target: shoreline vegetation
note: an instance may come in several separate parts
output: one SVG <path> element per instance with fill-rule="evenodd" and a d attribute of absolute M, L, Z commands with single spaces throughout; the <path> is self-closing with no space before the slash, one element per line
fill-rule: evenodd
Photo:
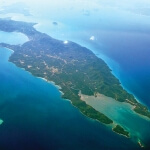
<path fill-rule="evenodd" d="M 115 132 L 128 138 L 130 137 L 129 132 L 124 130 L 120 125 L 116 125 L 112 130 Z"/>
<path fill-rule="evenodd" d="M 105 124 L 113 124 L 113 121 L 104 114 L 96 110 L 92 107 L 81 100 L 79 95 L 78 95 L 81 90 L 83 94 L 91 96 L 96 96 L 97 93 L 101 93 L 107 96 L 111 97 L 120 102 L 126 102 L 130 104 L 135 107 L 134 110 L 135 112 L 147 117 L 150 118 L 150 113 L 148 108 L 137 102 L 134 97 L 122 88 L 118 79 L 113 75 L 112 75 L 111 71 L 105 62 L 96 56 L 88 49 L 70 41 L 66 43 L 62 41 L 54 39 L 46 34 L 39 32 L 33 27 L 36 23 L 29 23 L 4 19 L 0 19 L 0 30 L 7 32 L 19 32 L 25 34 L 30 40 L 21 45 L 11 45 L 4 43 L 0 43 L 0 46 L 11 49 L 15 52 L 10 56 L 9 61 L 13 63 L 17 66 L 24 69 L 29 72 L 33 75 L 41 78 L 51 83 L 52 82 L 57 86 L 62 93 L 62 98 L 70 100 L 72 104 L 79 109 L 81 113 L 88 117 L 101 122 Z M 112 130 L 119 134 L 124 134 L 122 135 L 129 136 L 129 132 L 125 131 L 119 124 Z"/>

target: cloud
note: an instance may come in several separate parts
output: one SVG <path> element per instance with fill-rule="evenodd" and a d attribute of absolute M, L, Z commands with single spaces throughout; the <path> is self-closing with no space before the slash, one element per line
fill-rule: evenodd
<path fill-rule="evenodd" d="M 68 44 L 68 41 L 66 40 L 65 39 L 64 44 Z"/>
<path fill-rule="evenodd" d="M 91 41 L 94 41 L 95 39 L 94 35 L 93 37 L 92 35 L 90 38 Z"/>

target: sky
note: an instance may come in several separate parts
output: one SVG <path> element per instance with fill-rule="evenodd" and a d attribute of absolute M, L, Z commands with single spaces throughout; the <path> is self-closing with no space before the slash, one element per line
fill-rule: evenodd
<path fill-rule="evenodd" d="M 82 24 L 78 24 L 80 25 L 80 28 L 84 22 L 84 26 L 87 22 L 89 25 L 89 19 L 92 23 L 91 24 L 93 27 L 95 23 L 99 23 L 108 30 L 107 27 L 108 25 L 111 30 L 110 25 L 111 24 L 113 30 L 116 27 L 119 31 L 119 27 L 120 27 L 124 28 L 123 24 L 127 27 L 129 26 L 133 29 L 135 25 L 143 26 L 144 24 L 144 30 L 150 26 L 150 17 L 149 19 L 150 13 L 150 1 L 148 0 L 116 0 L 62 0 L 10 0 L 8 1 L 4 0 L 0 0 L 0 9 L 4 8 L 1 6 L 7 6 L 11 7 L 8 5 L 15 3 L 23 3 L 22 8 L 25 3 L 27 8 L 29 8 L 31 14 L 35 14 L 33 16 L 41 17 L 43 19 L 47 19 L 49 14 L 49 18 L 53 19 L 62 18 L 62 20 L 67 19 L 71 22 L 79 23 L 79 20 L 83 20 Z M 79 18 L 79 16 L 84 18 L 83 19 Z M 140 27 L 139 26 L 138 31 L 140 31 Z M 67 23 L 69 26 L 69 21 Z M 94 19 L 97 18 L 97 20 Z"/>
<path fill-rule="evenodd" d="M 42 8 L 61 8 L 64 6 L 66 9 L 66 4 L 69 10 L 69 7 L 75 7 L 79 9 L 85 7 L 88 9 L 91 8 L 96 8 L 94 9 L 101 7 L 99 6 L 108 7 L 114 7 L 120 9 L 122 9 L 130 11 L 137 13 L 140 13 L 146 15 L 150 14 L 150 1 L 148 0 L 128 0 L 91 0 L 57 0 L 53 1 L 55 0 L 10 0 L 8 1 L 4 0 L 0 0 L 0 2 L 3 6 L 4 3 L 5 5 L 17 2 L 22 2 L 27 4 L 31 6 L 31 5 L 38 8 L 42 6 Z"/>

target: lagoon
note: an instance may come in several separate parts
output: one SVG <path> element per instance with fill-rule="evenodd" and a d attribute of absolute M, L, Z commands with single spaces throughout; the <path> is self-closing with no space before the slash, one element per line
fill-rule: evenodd
<path fill-rule="evenodd" d="M 150 132 L 149 130 L 150 124 L 150 119 L 141 116 L 134 112 L 132 109 L 133 106 L 127 103 L 121 102 L 119 102 L 112 98 L 105 96 L 101 94 L 97 94 L 97 97 L 93 96 L 88 96 L 81 94 L 82 100 L 86 102 L 88 104 L 93 107 L 97 110 L 103 113 L 109 117 L 110 119 L 114 120 L 114 124 L 118 124 L 122 126 L 125 129 L 130 132 L 130 136 L 132 140 L 134 140 L 138 142 L 140 140 L 144 142 L 145 140 L 148 141 Z"/>
<path fill-rule="evenodd" d="M 13 45 L 14 43 L 14 45 L 21 44 L 22 44 L 28 41 L 28 37 L 25 35 L 21 33 L 15 32 L 10 33 L 6 32 L 0 31 L 0 43 L 8 43 Z"/>

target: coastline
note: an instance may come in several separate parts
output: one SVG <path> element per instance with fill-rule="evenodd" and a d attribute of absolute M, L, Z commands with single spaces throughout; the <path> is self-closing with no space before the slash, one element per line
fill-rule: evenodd
<path fill-rule="evenodd" d="M 115 129 L 113 127 L 112 130 L 113 132 L 119 134 L 117 135 L 123 136 L 129 139 L 130 139 L 130 135 L 129 137 L 123 134 L 119 133 L 113 130 Z"/>
<path fill-rule="evenodd" d="M 29 71 L 28 71 L 24 68 L 19 67 L 15 64 L 18 68 L 20 68 L 29 73 L 33 76 L 42 80 L 43 80 L 48 83 L 56 87 L 60 93 L 61 94 L 61 98 L 63 99 L 70 102 L 72 106 L 78 109 L 82 115 L 83 115 L 87 118 L 94 121 L 99 121 L 97 122 L 101 123 L 106 126 L 111 126 L 111 128 L 113 124 L 107 124 L 103 123 L 100 121 L 96 119 L 91 118 L 86 115 L 80 111 L 78 107 L 74 105 L 73 104 L 71 100 L 65 98 L 65 99 L 62 97 L 64 94 L 61 90 L 62 88 L 58 85 L 55 84 L 55 82 L 47 80 L 47 79 L 40 77 L 38 77 L 34 75 Z M 114 131 L 113 130 L 112 128 L 112 130 L 113 132 L 118 134 L 121 135 L 125 136 L 126 137 L 128 136 L 126 136 L 122 134 L 118 133 Z M 12 52 L 15 52 L 13 50 L 6 47 L 4 48 L 6 48 Z M 10 62 L 14 64 L 14 63 L 10 61 Z M 101 93 L 100 95 L 102 95 Z"/>
<path fill-rule="evenodd" d="M 71 41 L 75 41 L 75 43 L 77 43 L 81 46 L 85 47 L 89 50 L 98 58 L 103 60 L 110 69 L 112 74 L 113 75 L 118 79 L 120 79 L 119 80 L 121 87 L 130 94 L 133 95 L 137 103 L 139 103 L 143 105 L 144 106 L 146 106 L 149 110 L 149 108 L 141 99 L 137 98 L 137 96 L 126 87 L 124 85 L 122 82 L 121 78 L 118 77 L 120 76 L 114 71 L 117 70 L 113 68 L 115 68 L 114 65 L 115 67 L 117 63 L 119 67 L 119 64 L 115 61 L 107 56 L 99 52 L 98 49 L 89 44 L 89 43 L 78 40 L 74 39 L 76 40 L 71 39 Z M 135 113 L 140 115 L 142 117 L 150 119 L 150 118 L 135 111 Z M 56 37 L 60 40 L 64 41 L 66 39 Z M 35 27 L 37 30 L 39 29 L 35 26 Z M 50 36 L 50 32 L 48 35 Z M 134 108 L 133 106 L 133 110 L 134 112 Z"/>
<path fill-rule="evenodd" d="M 107 96 L 104 95 L 99 93 L 96 94 L 96 96 L 90 96 L 81 94 L 81 90 L 79 93 L 79 95 L 81 100 L 85 101 L 87 104 L 91 106 L 98 111 L 100 111 L 93 106 L 86 102 L 86 100 L 83 100 L 84 99 L 89 98 L 90 100 L 90 97 L 92 102 L 92 98 L 96 98 L 94 99 L 99 98 L 103 98 Z M 117 132 L 113 129 L 117 128 L 115 127 L 118 126 L 118 122 L 115 121 L 115 122 L 112 123 L 114 124 L 109 125 L 114 133 L 116 133 L 127 138 L 130 138 L 130 131 L 129 133 L 128 130 L 124 130 L 124 128 L 123 127 L 119 125 L 124 131 L 125 132 L 127 133 L 128 132 L 128 134 L 129 136 L 126 135 L 119 132 Z M 103 113 L 110 118 L 114 121 L 115 120 L 109 116 L 107 115 L 109 114 L 106 115 L 105 112 L 101 111 Z M 106 100 L 104 101 L 109 101 L 107 100 Z M 116 102 L 116 100 L 113 101 Z M 101 101 L 100 99 L 98 100 Z"/>
<path fill-rule="evenodd" d="M 129 93 L 132 94 L 137 102 L 149 108 L 141 99 L 137 98 L 136 94 L 135 94 L 132 92 L 126 87 L 124 85 L 122 82 L 121 78 L 119 78 L 119 74 L 114 70 L 119 70 L 114 68 L 118 68 L 119 67 L 119 63 L 118 63 L 114 60 L 109 57 L 103 53 L 99 52 L 99 50 L 88 43 L 86 41 L 85 43 L 80 41 L 77 42 L 81 45 L 87 46 L 86 47 L 97 56 L 95 57 L 99 57 L 98 58 L 103 60 L 107 65 L 110 69 L 112 74 L 119 80 L 120 84 L 123 88 L 125 90 Z M 138 114 L 141 116 L 144 116 L 140 114 Z M 145 116 L 144 117 L 145 119 Z"/>
<path fill-rule="evenodd" d="M 61 90 L 62 88 L 58 85 L 56 85 L 54 81 L 48 81 L 47 79 L 40 77 L 35 76 L 35 77 L 40 78 L 45 81 L 48 82 L 53 85 L 58 89 L 61 94 L 61 98 L 64 94 Z M 144 116 L 134 111 L 134 107 L 135 109 L 137 107 L 134 105 L 129 104 L 132 106 L 133 106 L 132 110 L 141 117 L 145 119 L 148 118 L 146 119 L 150 120 L 149 118 L 146 117 L 148 116 Z M 18 67 L 20 68 L 21 68 L 29 73 L 34 76 L 31 72 L 25 69 L 26 68 Z M 14 50 L 13 50 L 9 48 L 5 47 L 7 49 L 14 53 Z M 14 64 L 16 63 L 12 62 L 9 60 L 9 61 Z M 97 57 L 99 58 L 100 57 L 96 56 Z M 15 66 L 19 67 L 17 65 Z M 93 53 L 96 55 L 94 52 Z M 69 101 L 71 101 L 70 99 Z M 92 51 L 92 50 L 91 49 L 91 51 Z M 11 55 L 12 55 L 12 54 L 11 53 Z M 100 58 L 100 59 L 101 59 L 102 58 Z M 112 72 L 112 71 L 111 70 L 111 72 Z M 126 104 L 126 101 L 125 102 Z"/>
<path fill-rule="evenodd" d="M 44 79 L 46 78 L 41 78 L 41 79 L 54 85 L 59 91 L 62 94 L 61 97 L 66 100 L 67 98 L 70 102 L 71 100 L 72 105 L 79 109 L 80 112 L 87 117 L 93 119 L 93 120 L 97 120 L 102 123 L 107 124 L 112 124 L 113 122 L 113 121 L 103 114 L 94 109 L 92 106 L 88 105 L 85 103 L 81 102 L 79 96 L 78 98 L 77 92 L 72 90 L 69 85 L 70 85 L 70 83 L 66 84 L 66 80 L 63 80 L 63 76 L 60 76 L 61 78 L 60 82 L 58 82 L 57 78 L 50 78 Z M 14 55 L 14 58 L 9 62 L 13 62 L 11 63 L 16 64 L 17 67 L 22 68 L 26 71 L 31 73 L 34 76 L 38 78 L 41 76 L 43 77 L 42 70 L 39 72 L 33 68 L 34 69 L 26 68 L 26 66 L 20 64 L 16 62 L 16 58 Z M 126 93 L 125 92 L 126 96 L 121 90 L 119 92 L 119 93 L 116 91 L 117 96 L 121 99 L 118 100 L 117 98 L 116 100 L 121 102 L 122 101 L 124 96 L 130 97 L 130 94 Z M 99 59 L 99 63 L 101 61 L 99 57 L 93 53 L 92 54 L 92 50 L 88 50 L 90 51 L 86 53 L 90 55 L 86 55 L 89 56 L 94 56 L 90 58 L 96 58 L 97 62 L 98 62 Z M 34 32 L 37 36 L 39 38 L 38 40 L 40 40 L 40 37 L 49 39 L 47 35 L 46 34 L 42 34 L 38 32 L 34 31 Z M 88 93 L 89 95 L 94 94 L 90 91 L 92 91 L 89 87 L 89 89 L 87 88 L 85 93 Z M 71 46 L 70 44 L 71 50 L 73 45 L 78 46 L 83 50 L 83 47 L 77 44 L 74 43 L 73 42 Z M 62 42 L 55 39 L 50 39 L 55 41 L 52 41 L 57 44 L 63 43 Z M 106 71 L 108 74 L 107 69 L 108 69 L 109 72 L 110 68 L 104 64 L 102 60 L 101 64 L 104 65 L 104 69 L 106 66 Z M 73 81 L 75 80 L 71 80 L 73 84 L 73 85 L 77 85 L 77 86 L 81 84 L 81 82 L 77 83 Z M 110 86 L 108 91 L 107 91 L 108 93 L 110 92 L 111 94 L 107 94 L 109 95 L 113 94 L 111 93 L 114 91 L 110 89 L 112 89 L 111 86 Z M 35 45 L 37 41 L 34 39 L 36 39 L 33 35 L 33 38 L 35 43 Z M 14 46 L 15 51 L 15 55 L 17 52 L 17 48 L 16 46 L 16 50 Z M 91 77 L 88 81 L 91 82 L 93 81 Z M 22 58 L 25 59 L 27 61 L 27 65 L 28 67 L 28 59 Z M 132 98 L 131 96 L 131 100 L 136 103 Z M 63 44 L 59 45 L 63 48 Z M 38 61 L 37 63 L 35 59 L 36 65 L 38 65 Z M 67 82 L 69 78 L 69 76 L 68 75 L 67 78 Z M 97 90 L 93 90 L 93 92 L 97 92 Z M 114 82 L 110 82 L 111 83 L 112 86 Z M 93 69 L 96 69 L 101 66 L 101 65 L 96 68 Z M 89 73 L 89 71 L 86 71 L 86 73 Z M 80 72 L 81 75 L 84 72 Z M 105 90 L 104 93 L 107 95 Z M 11 47 L 11 45 L 9 46 L 8 44 L 8 47 Z M 54 82 L 50 80 L 54 80 L 55 82 Z M 52 65 L 56 65 L 54 64 L 49 64 Z M 34 44 L 33 41 L 31 43 Z M 85 62 L 85 66 L 87 65 Z M 65 76 L 67 75 L 69 74 L 65 74 Z M 75 89 L 79 89 L 81 88 L 77 88 Z M 30 46 L 30 42 L 29 45 L 27 46 Z M 23 32 L 26 33 L 26 31 Z M 41 45 L 40 45 L 41 47 L 43 46 Z M 86 52 L 82 53 L 85 54 L 85 53 Z M 109 73 L 112 74 L 112 73 L 113 72 Z M 109 80 L 110 79 L 106 80 L 109 81 Z M 64 93 L 62 92 L 63 90 L 64 92 Z M 28 36 L 28 31 L 27 34 Z M 7 49 L 7 44 L 6 47 Z M 34 60 L 33 58 L 32 61 Z M 22 66 L 24 67 L 19 67 Z M 87 76 L 82 76 L 85 77 Z M 33 48 L 32 50 L 34 50 Z M 20 58 L 19 56 L 18 58 Z M 57 60 L 56 58 L 55 60 Z M 91 61 L 93 61 L 92 59 Z M 95 61 L 94 63 L 96 63 Z M 69 67 L 68 69 L 70 69 Z M 96 73 L 95 75 L 97 75 Z M 56 84 L 54 83 L 56 82 Z M 61 87 L 62 85 L 62 89 Z M 117 88 L 115 89 L 117 90 Z M 38 42 L 39 44 L 39 41 Z M 37 47 L 36 48 L 37 50 Z M 91 51 L 91 54 L 90 52 Z M 31 56 L 32 58 L 32 55 Z M 61 68 L 61 65 L 60 66 Z M 113 78 L 112 80 L 113 81 Z M 58 84 L 60 85 L 57 85 Z M 118 86 L 119 88 L 119 85 Z"/>
<path fill-rule="evenodd" d="M 48 83 L 49 83 L 57 88 L 61 95 L 61 98 L 64 94 L 61 90 L 62 88 L 58 85 L 54 84 L 56 83 L 52 81 L 48 81 L 47 79 L 41 77 L 36 77 L 38 78 L 43 80 Z M 32 74 L 35 78 L 36 76 L 35 76 Z M 27 72 L 29 72 L 28 70 Z M 70 99 L 69 101 L 71 101 Z"/>
<path fill-rule="evenodd" d="M 48 81 L 47 79 L 40 77 L 35 76 L 29 71 L 28 71 L 24 68 L 18 67 L 15 63 L 11 62 L 8 58 L 8 61 L 17 67 L 21 69 L 22 69 L 30 74 L 35 77 L 43 80 L 48 83 L 49 83 L 57 88 L 61 95 L 62 97 L 64 94 L 61 90 L 62 88 L 58 85 L 54 84 L 56 83 L 52 81 Z M 14 54 L 14 50 L 11 49 L 6 47 L 2 47 L 2 48 L 6 48 L 7 50 L 12 52 L 10 56 L 9 55 L 9 59 L 12 54 L 13 52 Z M 69 101 L 71 101 L 70 99 Z M 0 45 L 0 47 L 1 47 L 1 46 Z"/>
<path fill-rule="evenodd" d="M 19 67 L 19 68 L 23 69 L 23 70 L 28 72 L 29 73 L 33 76 L 37 78 L 39 78 L 55 86 L 59 91 L 61 95 L 61 98 L 64 94 L 61 90 L 62 88 L 58 85 L 56 85 L 54 81 L 50 81 L 44 78 L 35 76 L 29 71 L 28 71 L 24 68 Z M 130 104 L 132 107 L 133 112 L 141 117 L 150 121 L 149 117 L 148 119 L 147 117 L 135 112 L 134 109 L 136 106 L 134 106 Z M 9 48 L 5 47 L 3 47 L 5 48 L 12 52 L 13 54 L 14 52 L 15 51 Z M 69 100 L 74 107 L 74 105 L 72 103 L 72 101 L 68 99 L 68 102 Z M 12 62 L 8 60 L 10 62 L 14 64 L 18 67 L 15 63 Z M 91 51 L 98 57 L 92 50 Z M 10 57 L 12 55 L 11 53 Z M 75 107 L 77 108 L 76 105 Z M 101 93 L 100 95 L 102 95 Z M 65 100 L 67 100 L 66 98 Z M 125 101 L 124 103 L 126 103 Z"/>
<path fill-rule="evenodd" d="M 105 62 L 111 70 L 111 73 L 118 79 L 119 79 L 120 84 L 123 88 L 125 90 L 129 93 L 132 94 L 137 102 L 149 108 L 141 99 L 137 98 L 136 94 L 132 92 L 126 87 L 124 85 L 121 80 L 122 79 L 118 77 L 120 76 L 115 72 L 115 70 L 113 66 L 116 66 L 116 64 L 120 65 L 118 63 L 107 56 L 102 54 L 96 50 L 89 49 L 97 56 L 97 57 L 105 61 Z M 144 116 L 140 114 L 138 114 L 141 116 Z M 147 118 L 145 115 L 144 118 Z M 110 62 L 112 63 L 109 63 Z"/>
<path fill-rule="evenodd" d="M 110 97 L 108 97 L 102 94 L 98 93 L 97 92 L 96 97 L 95 96 L 91 96 L 85 95 L 81 93 L 79 95 L 81 96 L 81 100 L 85 101 L 85 102 L 87 101 L 83 99 L 85 99 L 91 97 L 91 101 L 93 98 L 98 98 L 100 99 L 103 98 L 101 99 L 105 98 L 109 98 L 114 100 L 114 102 L 118 103 L 116 102 L 121 103 L 118 101 L 117 101 L 114 99 Z M 146 116 L 140 114 L 134 111 L 134 110 L 136 107 L 136 106 L 126 102 L 122 102 L 121 101 L 122 105 L 128 105 L 132 108 L 129 109 L 133 112 L 132 113 L 142 118 L 143 119 L 148 120 L 146 121 L 150 121 L 150 118 L 149 118 Z M 106 101 L 108 101 L 107 99 Z"/>
<path fill-rule="evenodd" d="M 96 50 L 88 49 L 90 50 L 99 58 L 103 60 L 108 66 L 110 69 L 112 74 L 119 80 L 121 87 L 124 87 L 122 88 L 128 92 L 128 93 L 132 94 L 137 102 L 143 104 L 141 105 L 146 105 L 144 104 L 139 100 L 138 99 L 135 95 L 135 94 L 130 91 L 129 89 L 124 86 L 119 77 L 119 76 L 115 71 L 114 67 L 112 67 L 117 65 L 118 66 L 120 65 L 114 60 L 113 60 L 107 56 L 101 53 Z"/>
<path fill-rule="evenodd" d="M 110 58 L 103 58 L 107 56 L 101 57 L 102 53 L 101 55 L 100 53 L 96 54 L 97 50 L 93 51 L 93 48 L 87 49 L 87 48 L 77 44 L 79 46 L 82 48 L 84 48 L 90 52 L 94 55 L 95 55 L 95 58 L 99 58 L 98 59 L 103 61 L 106 66 L 108 67 L 111 74 L 115 78 L 119 81 L 118 87 L 120 86 L 122 89 L 123 92 L 123 89 L 126 93 L 126 94 L 127 97 L 127 95 L 131 98 L 129 98 L 131 102 L 134 102 L 134 104 L 136 107 L 134 110 L 135 112 L 150 118 L 150 113 L 146 107 L 146 106 L 142 104 L 144 103 L 139 103 L 139 101 L 135 98 L 134 94 L 129 94 L 132 92 L 128 92 L 129 90 L 126 91 L 123 85 L 119 82 L 121 81 L 116 78 L 117 75 L 115 74 L 114 70 L 109 63 L 108 64 Z M 23 29 L 24 27 L 25 29 L 23 32 L 21 28 L 21 31 L 18 30 L 18 32 L 20 32 L 28 36 L 28 38 L 30 42 L 27 43 L 30 45 L 29 43 L 32 42 L 32 35 L 28 33 L 28 28 L 30 28 L 31 28 L 34 35 L 35 33 L 37 37 L 40 38 L 40 34 L 43 38 L 43 35 L 47 37 L 45 38 L 48 38 L 48 34 L 43 34 L 38 31 L 37 32 L 35 28 L 34 27 L 35 23 L 30 23 L 30 27 L 27 27 L 27 29 L 26 29 L 26 25 L 23 25 Z M 116 97 L 115 95 L 117 94 L 117 97 L 118 101 L 123 101 L 127 102 L 121 98 L 123 97 L 122 96 L 124 96 L 125 96 L 125 95 L 122 91 L 121 93 L 121 90 L 119 94 L 118 92 L 114 95 L 115 94 L 110 92 L 109 96 L 110 94 L 113 98 Z M 62 41 L 54 39 L 50 37 L 49 37 L 50 38 L 54 40 L 55 42 L 57 41 L 58 43 Z M 109 91 L 104 91 L 104 93 L 102 94 L 108 95 Z M 110 90 L 112 90 L 113 91 L 111 87 L 110 86 Z M 10 44 L 6 44 L 6 48 L 7 46 L 8 45 Z M 13 22 L 13 20 L 9 21 L 12 22 Z M 17 23 L 21 23 L 23 22 L 19 22 Z M 62 47 L 64 46 L 62 45 L 61 45 Z M 121 95 L 122 93 L 123 95 L 121 96 Z M 35 38 L 34 36 L 33 39 Z M 11 32 L 13 32 L 12 30 Z M 74 44 L 76 44 L 75 42 Z M 89 47 L 88 45 L 87 47 Z M 100 54 L 100 58 L 99 56 Z M 5 44 L 4 45 L 5 47 Z M 117 91 L 117 88 L 116 89 Z"/>
<path fill-rule="evenodd" d="M 97 94 L 97 97 L 93 96 L 91 96 L 83 95 L 83 94 L 79 96 L 81 96 L 81 100 L 83 100 L 89 105 L 90 105 L 98 111 L 102 112 L 103 113 L 108 116 L 108 117 L 114 121 L 113 125 L 111 125 L 112 129 L 112 131 L 116 133 L 124 136 L 127 137 L 127 136 L 123 134 L 113 131 L 114 127 L 118 124 L 120 124 L 124 129 L 128 129 L 125 131 L 128 131 L 130 137 L 127 138 L 130 138 L 136 142 L 137 144 L 138 142 L 138 140 L 136 139 L 134 140 L 134 136 L 135 137 L 139 139 L 143 140 L 142 135 L 143 137 L 143 131 L 139 130 L 139 129 L 142 125 L 141 121 L 146 121 L 146 122 L 148 126 L 149 120 L 150 122 L 149 118 L 143 116 L 135 112 L 133 109 L 134 105 L 133 107 L 131 104 L 123 102 L 125 104 L 121 104 L 120 103 L 115 100 L 112 99 L 110 103 L 109 102 L 109 97 L 108 99 L 104 99 L 105 97 L 104 95 L 104 98 L 102 94 Z M 137 127 L 135 129 L 133 125 L 134 123 L 132 119 L 136 119 L 137 123 Z M 126 123 L 125 118 L 128 118 L 129 118 L 128 123 Z M 129 108 L 123 107 L 122 105 L 127 106 L 131 107 Z M 131 110 L 126 112 L 125 110 L 127 110 L 129 109 Z M 116 103 L 121 105 L 119 106 L 120 105 L 117 106 Z M 113 106 L 116 105 L 117 107 L 115 107 Z M 112 109 L 113 107 L 115 108 L 113 109 Z M 124 117 L 124 120 L 121 119 L 123 119 Z M 101 109 L 98 109 L 99 108 Z"/>
<path fill-rule="evenodd" d="M 50 84 L 54 86 L 58 89 L 61 94 L 61 98 L 63 94 L 64 96 L 64 94 L 61 90 L 62 88 L 58 85 L 54 84 L 56 83 L 52 81 L 48 81 L 47 79 L 40 77 L 35 76 L 29 71 L 28 71 L 24 68 L 19 67 L 15 64 L 18 68 L 22 69 L 30 74 L 35 77 L 41 79 Z M 79 108 L 74 105 L 73 105 L 71 100 L 62 98 L 63 99 L 66 101 L 69 101 L 73 107 L 77 108 L 81 114 L 85 116 L 86 118 L 91 120 L 94 121 L 98 121 L 98 122 L 103 124 L 105 126 L 109 127 L 113 126 L 109 124 L 105 124 L 100 121 L 96 119 L 90 118 L 84 114 L 79 110 Z M 114 131 L 113 131 L 113 127 L 112 130 L 114 133 L 115 133 L 119 135 L 123 136 L 127 138 L 131 138 L 126 136 L 126 135 L 119 133 L 118 133 Z M 14 51 L 13 50 L 6 47 L 5 46 L 6 49 L 14 53 Z M 138 142 L 141 147 L 145 147 L 140 143 Z M 140 115 L 142 117 L 147 118 L 147 117 Z M 139 114 L 135 112 L 135 114 L 139 115 Z M 13 65 L 14 63 L 10 61 Z M 100 95 L 102 95 L 101 93 Z"/>
<path fill-rule="evenodd" d="M 58 89 L 61 94 L 61 97 L 64 99 L 62 96 L 65 94 L 61 91 L 62 88 L 58 85 L 54 84 L 56 83 L 52 81 L 48 81 L 47 79 L 40 77 L 38 77 L 34 75 L 29 71 L 24 68 L 18 67 L 20 68 L 26 71 L 32 75 L 45 81 L 53 85 Z M 71 100 L 68 99 L 68 101 L 70 101 L 73 106 L 79 109 L 78 107 L 73 105 Z M 14 50 L 13 50 L 9 48 L 5 47 L 6 48 L 14 53 Z M 85 115 L 85 114 L 80 111 L 83 115 L 89 118 L 89 117 Z M 102 123 L 102 122 L 96 119 L 90 118 L 91 119 L 96 120 Z M 10 62 L 14 64 L 14 63 L 10 61 Z M 15 66 L 19 67 L 17 65 Z M 65 100 L 67 100 L 66 97 Z M 107 125 L 106 123 L 105 125 Z"/>

